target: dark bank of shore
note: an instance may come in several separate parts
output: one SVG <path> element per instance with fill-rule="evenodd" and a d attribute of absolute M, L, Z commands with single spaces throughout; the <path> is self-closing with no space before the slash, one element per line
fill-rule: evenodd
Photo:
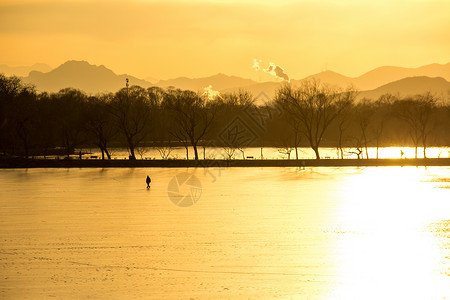
<path fill-rule="evenodd" d="M 245 167 L 354 167 L 377 166 L 450 166 L 450 158 L 404 159 L 327 159 L 279 160 L 202 160 L 197 161 L 193 160 L 110 160 L 85 159 L 81 160 L 73 159 L 68 160 L 46 159 L 1 158 L 0 159 L 0 168 L 94 168 L 147 167 Z"/>

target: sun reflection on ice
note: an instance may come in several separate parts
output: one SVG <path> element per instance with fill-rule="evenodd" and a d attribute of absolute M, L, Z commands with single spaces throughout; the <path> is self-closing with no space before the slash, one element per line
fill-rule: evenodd
<path fill-rule="evenodd" d="M 340 223 L 344 228 L 339 242 L 337 259 L 339 284 L 333 293 L 333 299 L 442 299 L 450 294 L 449 277 L 445 274 L 449 266 L 448 250 L 440 245 L 438 240 L 429 227 L 431 223 L 450 218 L 450 201 L 443 201 L 447 198 L 436 195 L 442 193 L 448 193 L 448 189 L 437 189 L 433 183 L 426 182 L 426 168 L 402 168 L 367 168 L 359 175 L 350 177 L 343 189 L 343 204 L 341 208 Z"/>

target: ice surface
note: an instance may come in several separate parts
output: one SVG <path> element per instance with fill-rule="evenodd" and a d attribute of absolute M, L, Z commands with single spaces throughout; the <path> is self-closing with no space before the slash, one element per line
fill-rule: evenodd
<path fill-rule="evenodd" d="M 81 299 L 114 299 L 245 298 L 356 299 L 442 298 L 449 295 L 450 240 L 449 233 L 450 205 L 450 189 L 444 188 L 450 173 L 450 168 L 385 168 L 272 168 L 186 169 L 178 168 L 56 169 L 0 170 L 0 297 L 7 299 L 42 299 L 46 298 Z M 188 186 L 180 184 L 179 193 L 186 196 L 196 188 L 202 191 L 193 205 L 185 207 L 176 206 L 168 195 L 175 192 L 168 183 L 175 177 L 186 172 L 195 177 Z M 152 179 L 151 188 L 147 190 L 145 180 L 148 174 Z"/>

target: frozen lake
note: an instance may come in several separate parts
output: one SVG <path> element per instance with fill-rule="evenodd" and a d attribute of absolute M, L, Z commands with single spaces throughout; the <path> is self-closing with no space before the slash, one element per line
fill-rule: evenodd
<path fill-rule="evenodd" d="M 376 167 L 370 168 L 268 168 L 190 169 L 177 168 L 45 169 L 0 169 L 0 298 L 9 299 L 163 299 L 265 298 L 310 299 L 446 299 L 450 294 L 450 167 L 417 168 L 413 167 Z M 152 179 L 151 189 L 146 188 L 145 179 L 148 174 Z"/>

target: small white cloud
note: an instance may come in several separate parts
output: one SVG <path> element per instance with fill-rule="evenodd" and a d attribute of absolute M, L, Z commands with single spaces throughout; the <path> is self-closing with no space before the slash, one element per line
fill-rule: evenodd
<path fill-rule="evenodd" d="M 272 62 L 270 62 L 268 67 L 267 69 L 263 69 L 263 71 L 272 75 L 276 77 L 276 78 L 280 78 L 284 80 L 289 81 L 289 77 L 285 72 L 283 68 L 279 66 Z"/>
<path fill-rule="evenodd" d="M 255 58 L 254 57 L 253 62 L 252 68 L 256 70 L 254 71 L 259 71 L 261 69 L 260 64 L 263 61 Z"/>

